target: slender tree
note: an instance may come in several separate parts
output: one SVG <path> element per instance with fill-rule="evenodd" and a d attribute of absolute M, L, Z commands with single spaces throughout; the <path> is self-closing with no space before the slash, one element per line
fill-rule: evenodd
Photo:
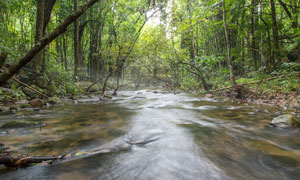
<path fill-rule="evenodd" d="M 225 35 L 227 50 L 227 59 L 230 75 L 231 81 L 234 86 L 236 84 L 235 77 L 233 71 L 232 63 L 231 48 L 229 40 L 228 30 L 226 18 L 226 11 L 225 2 L 226 4 L 225 0 L 224 0 L 222 4 L 223 10 L 223 19 Z"/>

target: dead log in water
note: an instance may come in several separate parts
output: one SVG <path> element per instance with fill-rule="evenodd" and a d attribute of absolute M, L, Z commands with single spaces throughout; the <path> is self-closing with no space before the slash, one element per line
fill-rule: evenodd
<path fill-rule="evenodd" d="M 22 157 L 24 156 L 15 157 L 8 155 L 0 155 L 0 165 L 2 164 L 8 167 L 24 167 L 29 166 L 36 163 L 41 163 L 45 161 L 52 161 L 61 159 L 61 156 L 57 156 L 39 157 L 40 156 L 32 157 Z"/>

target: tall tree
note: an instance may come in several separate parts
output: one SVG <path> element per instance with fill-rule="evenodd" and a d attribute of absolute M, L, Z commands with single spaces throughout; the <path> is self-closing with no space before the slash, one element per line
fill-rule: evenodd
<path fill-rule="evenodd" d="M 280 58 L 279 40 L 279 39 L 277 23 L 276 14 L 277 16 L 276 11 L 276 9 L 274 0 L 270 0 L 271 13 L 272 21 L 272 30 L 273 34 L 274 48 L 274 53 L 272 53 L 276 56 L 272 58 L 277 61 L 274 62 L 277 63 L 278 63 Z"/>
<path fill-rule="evenodd" d="M 75 77 L 79 75 L 80 61 L 80 56 L 79 52 L 80 50 L 79 33 L 79 22 L 77 18 L 74 23 L 74 75 Z M 78 7 L 78 0 L 74 0 L 74 11 L 76 11 Z"/>
<path fill-rule="evenodd" d="M 223 10 L 223 21 L 224 25 L 225 37 L 227 49 L 227 59 L 230 75 L 231 81 L 234 86 L 236 84 L 235 77 L 233 71 L 232 63 L 231 48 L 229 40 L 228 27 L 227 28 L 226 13 L 226 7 L 225 3 L 226 4 L 225 0 L 224 0 L 222 4 Z"/>
<path fill-rule="evenodd" d="M 45 0 L 37 0 L 37 7 L 36 22 L 35 39 L 35 43 L 37 43 L 41 40 L 43 36 L 44 26 L 44 16 Z M 35 56 L 34 60 L 33 60 L 31 65 L 33 69 L 38 70 L 40 69 L 43 61 L 43 57 L 44 57 L 43 51 L 41 51 Z"/>

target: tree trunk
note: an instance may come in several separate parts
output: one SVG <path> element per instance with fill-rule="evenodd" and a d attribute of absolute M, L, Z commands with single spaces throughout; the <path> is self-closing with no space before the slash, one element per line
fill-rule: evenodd
<path fill-rule="evenodd" d="M 35 43 L 38 43 L 43 37 L 44 19 L 44 14 L 45 0 L 37 0 L 37 11 L 36 26 L 35 39 Z M 37 54 L 34 58 L 31 65 L 33 70 L 39 70 L 42 64 L 43 60 L 43 54 L 44 56 L 43 50 Z"/>
<path fill-rule="evenodd" d="M 102 43 L 103 39 L 103 24 L 100 25 L 99 41 L 99 48 L 100 52 L 99 57 L 99 72 L 101 76 L 100 78 L 102 82 L 102 77 L 104 73 L 103 70 L 104 72 L 104 66 L 103 51 L 102 53 L 103 49 L 103 41 Z"/>
<path fill-rule="evenodd" d="M 46 30 L 51 18 L 51 13 L 53 8 L 56 1 L 57 0 L 43 0 L 45 1 L 44 8 L 43 17 L 44 15 L 43 20 L 43 32 L 42 36 L 43 38 L 46 34 Z M 41 67 L 40 71 L 43 72 L 44 72 L 46 67 L 45 68 L 46 62 L 46 55 L 47 49 L 46 47 L 43 51 L 43 56 L 42 60 Z"/>
<path fill-rule="evenodd" d="M 273 59 L 272 57 L 272 53 L 271 49 L 272 51 L 271 41 L 271 37 L 268 24 L 267 23 L 262 17 L 262 15 L 260 18 L 263 23 L 265 24 L 267 31 L 267 43 L 268 41 L 267 55 L 266 66 L 268 70 L 271 70 L 273 65 L 274 65 Z"/>
<path fill-rule="evenodd" d="M 257 8 L 257 2 L 256 0 L 252 0 L 251 6 L 252 4 L 251 15 L 251 31 L 250 35 L 251 39 L 251 49 L 252 59 L 255 70 L 259 69 L 258 68 L 258 62 L 257 64 L 258 56 L 258 49 L 256 45 L 256 38 L 255 33 L 257 26 L 258 28 L 258 24 L 257 15 L 258 15 Z"/>
<path fill-rule="evenodd" d="M 290 20 L 291 20 L 292 24 L 292 27 L 296 29 L 299 28 L 299 23 L 298 25 L 297 19 L 294 19 L 292 14 L 285 3 L 281 0 L 278 0 L 281 6 L 282 6 Z"/>
<path fill-rule="evenodd" d="M 75 77 L 79 76 L 80 61 L 79 48 L 79 23 L 77 18 L 74 23 L 74 75 Z M 74 0 L 74 11 L 76 11 L 78 7 L 78 1 L 76 0 Z"/>
<path fill-rule="evenodd" d="M 274 66 L 275 65 L 279 62 L 280 56 L 279 42 L 278 31 L 276 16 L 276 9 L 275 5 L 274 0 L 270 0 L 271 13 L 272 17 L 272 29 L 273 33 L 274 49 L 274 57 L 275 55 L 274 60 L 275 62 Z"/>
<path fill-rule="evenodd" d="M 67 53 L 67 45 L 66 41 L 67 41 L 65 36 L 63 35 L 62 39 L 63 43 L 63 57 L 64 61 L 63 61 L 65 68 L 65 70 L 68 70 L 68 66 Z"/>
<path fill-rule="evenodd" d="M 236 84 L 235 79 L 235 77 L 233 73 L 232 63 L 231 50 L 229 39 L 228 30 L 226 20 L 226 15 L 225 0 L 224 0 L 222 4 L 223 8 L 223 18 L 224 26 L 225 36 L 227 48 L 227 58 L 229 69 L 231 81 L 234 86 Z"/>
<path fill-rule="evenodd" d="M 12 64 L 7 68 L 2 68 L 2 70 L 0 73 L 0 85 L 2 85 L 23 67 L 33 59 L 41 50 L 55 39 L 61 34 L 67 31 L 67 27 L 71 24 L 78 18 L 90 7 L 96 3 L 101 0 L 90 0 L 83 5 L 74 12 L 67 17 L 56 29 L 44 37 L 39 41 L 27 52 L 25 56 L 22 57 L 17 61 Z"/>

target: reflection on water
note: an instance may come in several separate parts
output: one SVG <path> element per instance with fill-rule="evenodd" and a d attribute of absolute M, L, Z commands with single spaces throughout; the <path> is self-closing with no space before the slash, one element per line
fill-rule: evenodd
<path fill-rule="evenodd" d="M 119 96 L 110 102 L 103 103 L 93 101 L 97 98 L 83 100 L 75 105 L 67 105 L 42 112 L 21 113 L 12 116 L 0 116 L 0 124 L 16 119 L 35 121 L 45 123 L 45 127 L 37 127 L 1 130 L 0 142 L 9 147 L 15 154 L 44 155 L 52 155 L 63 154 L 67 152 L 86 152 L 105 147 L 114 150 L 105 154 L 97 153 L 48 165 L 44 164 L 18 170 L 0 168 L 0 179 L 135 179 L 201 179 L 205 180 L 210 179 L 300 179 L 300 132 L 296 130 L 280 130 L 266 126 L 275 115 L 276 109 L 272 108 L 236 104 L 227 99 L 207 99 L 199 96 L 186 94 L 175 95 L 171 94 L 153 93 L 149 91 L 140 91 L 138 92 L 120 92 Z"/>

